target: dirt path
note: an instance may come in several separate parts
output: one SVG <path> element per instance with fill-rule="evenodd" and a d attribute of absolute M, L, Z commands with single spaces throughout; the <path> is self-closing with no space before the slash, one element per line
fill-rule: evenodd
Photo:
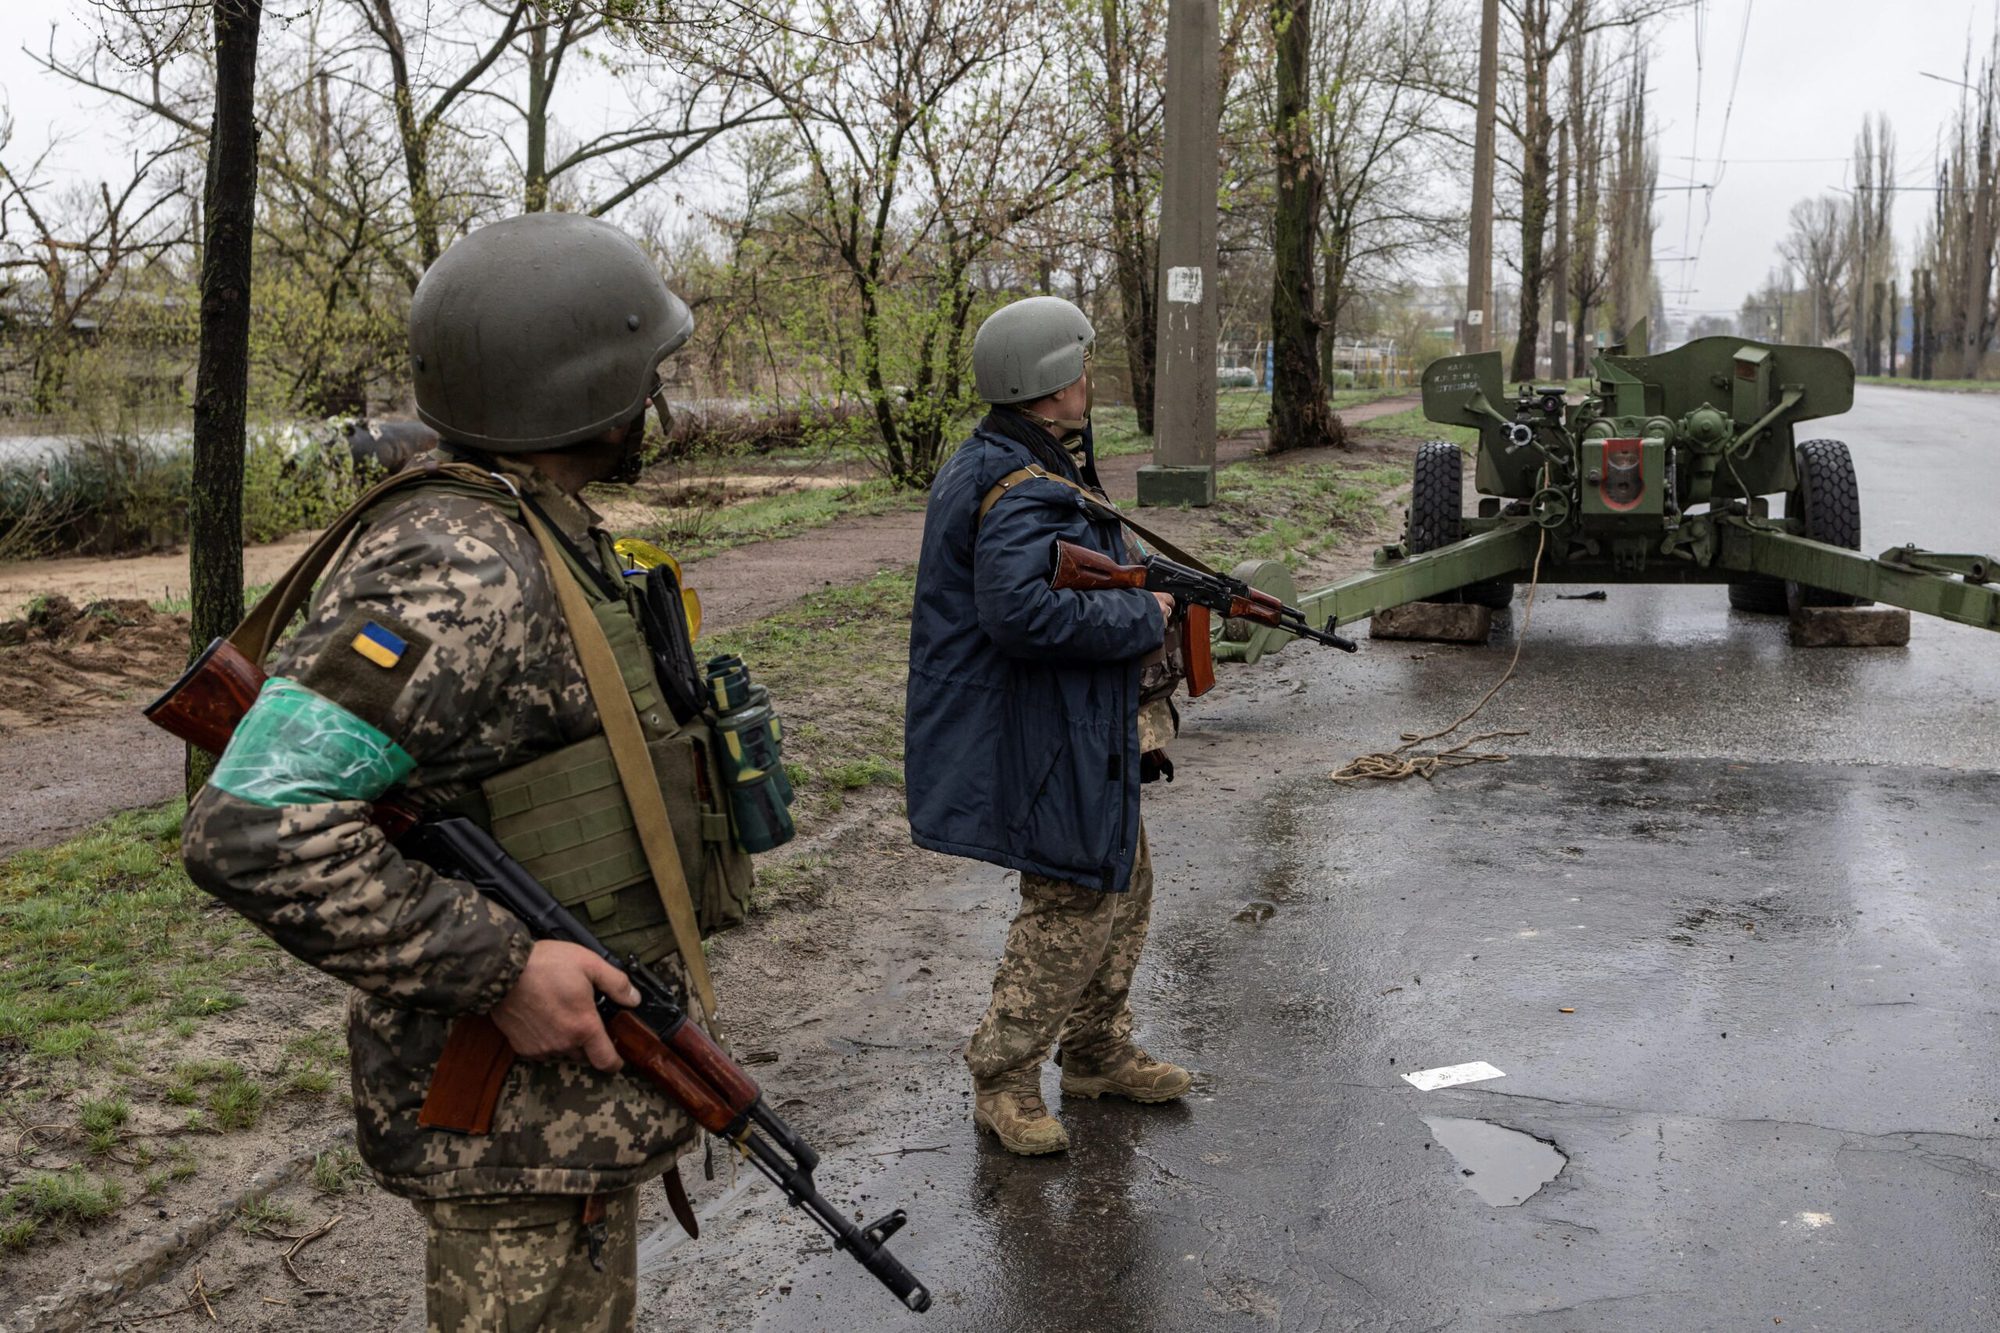
<path fill-rule="evenodd" d="M 705 624 L 724 629 L 761 618 L 818 588 L 858 583 L 884 570 L 905 567 L 916 561 L 923 521 L 920 511 L 888 514 L 815 529 L 791 537 L 739 547 L 686 564 L 687 581 L 702 594 Z M 1135 496 L 1138 469 L 1150 461 L 1149 454 L 1129 454 L 1101 461 L 1098 472 L 1115 500 Z M 1265 445 L 1265 431 L 1246 432 L 1218 442 L 1217 460 L 1220 465 L 1254 458 Z M 1350 427 L 1410 409 L 1419 400 L 1401 397 L 1362 406 L 1341 414 Z"/>
<path fill-rule="evenodd" d="M 93 715 L 34 726 L 0 727 L 0 853 L 58 840 L 116 812 L 169 799 L 179 791 L 183 780 L 181 751 L 133 711 L 151 691 L 128 689 Z M 906 567 L 916 560 L 923 518 L 919 511 L 882 515 L 811 529 L 792 537 L 741 546 L 686 565 L 687 580 L 702 594 L 707 628 L 726 629 L 763 618 L 818 588 L 858 583 L 883 570 Z M 185 587 L 185 556 L 152 556 L 123 560 L 57 560 L 0 566 L 0 608 L 57 590 L 81 601 L 97 596 L 154 596 Z M 246 580 L 253 583 L 274 579 L 312 538 L 305 534 L 246 551 Z M 1136 453 L 1104 460 L 1099 472 L 1114 499 L 1135 495 L 1137 471 L 1151 456 Z M 1218 442 L 1218 463 L 1227 464 L 1252 459 L 1264 445 L 1264 432 L 1255 430 Z M 1391 399 L 1350 410 L 1342 418 L 1350 427 L 1409 409 L 1415 399 Z M 1174 516 L 1192 542 L 1209 534 L 1199 513 Z M 1321 459 L 1323 450 L 1287 456 L 1286 467 Z M 162 688 L 172 676 L 170 669 L 155 684 Z"/>

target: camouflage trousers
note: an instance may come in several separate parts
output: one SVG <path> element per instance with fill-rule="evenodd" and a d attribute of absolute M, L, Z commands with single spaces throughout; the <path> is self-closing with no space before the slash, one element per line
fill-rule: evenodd
<path fill-rule="evenodd" d="M 591 1265 L 584 1223 L 585 1198 L 574 1196 L 523 1196 L 486 1199 L 417 1201 L 427 1226 L 426 1297 L 428 1333 L 620 1333 L 635 1326 L 637 1261 L 637 1187 L 601 1196 L 606 1204 L 602 1273 Z"/>
<path fill-rule="evenodd" d="M 1059 1041 L 1065 1054 L 1086 1062 L 1113 1055 L 1130 1041 L 1133 1023 L 1128 992 L 1148 931 L 1153 881 L 1147 837 L 1142 825 L 1129 888 L 1117 894 L 1024 872 L 1021 878 L 1021 907 L 1013 922 L 994 982 L 992 1000 L 967 1049 L 966 1061 L 976 1079 L 989 1082 L 1008 1074 L 1031 1074 L 1047 1056 L 1051 1044 Z"/>

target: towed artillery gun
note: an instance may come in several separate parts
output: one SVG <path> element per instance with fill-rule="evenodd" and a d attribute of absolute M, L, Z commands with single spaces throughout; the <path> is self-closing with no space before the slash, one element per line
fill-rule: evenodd
<path fill-rule="evenodd" d="M 1712 336 L 1656 356 L 1599 355 L 1590 392 L 1573 402 L 1563 387 L 1524 386 L 1508 401 L 1498 352 L 1441 358 L 1422 375 L 1423 409 L 1428 421 L 1477 430 L 1476 514 L 1462 512 L 1462 451 L 1453 443 L 1427 442 L 1417 454 L 1405 541 L 1379 549 L 1372 568 L 1300 597 L 1285 565 L 1249 561 L 1234 573 L 1252 587 L 1298 604 L 1314 626 L 1332 628 L 1420 602 L 1505 608 L 1521 583 L 1688 583 L 1722 585 L 1738 610 L 1792 614 L 1799 625 L 1836 608 L 1880 603 L 2000 631 L 2000 562 L 1985 556 L 1937 553 L 1905 545 L 1873 558 L 1862 554 L 1857 480 L 1846 445 L 1834 439 L 1797 439 L 1798 426 L 1851 408 L 1855 375 L 1850 360 L 1838 351 Z M 1216 657 L 1251 662 L 1287 641 L 1283 632 L 1231 622 L 1220 631 Z"/>

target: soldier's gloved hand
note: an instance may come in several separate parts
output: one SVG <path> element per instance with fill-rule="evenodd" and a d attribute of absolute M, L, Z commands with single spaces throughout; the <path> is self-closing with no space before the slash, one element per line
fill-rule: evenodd
<path fill-rule="evenodd" d="M 641 997 L 624 973 L 583 946 L 560 941 L 537 940 L 512 990 L 489 1014 L 519 1056 L 529 1059 L 578 1058 L 605 1072 L 616 1072 L 623 1064 L 594 1006 L 598 991 L 625 1005 L 636 1005 Z"/>

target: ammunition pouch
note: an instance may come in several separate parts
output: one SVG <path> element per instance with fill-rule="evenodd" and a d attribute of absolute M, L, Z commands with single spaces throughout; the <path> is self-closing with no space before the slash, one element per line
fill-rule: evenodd
<path fill-rule="evenodd" d="M 491 777 L 481 784 L 479 806 L 462 810 L 487 827 L 497 841 L 614 952 L 650 963 L 673 951 L 672 936 L 605 736 L 599 734 Z M 726 804 L 717 800 L 722 788 L 713 731 L 699 718 L 674 733 L 648 742 L 702 936 L 740 924 L 748 914 L 753 883 L 750 857 L 736 845 Z"/>

